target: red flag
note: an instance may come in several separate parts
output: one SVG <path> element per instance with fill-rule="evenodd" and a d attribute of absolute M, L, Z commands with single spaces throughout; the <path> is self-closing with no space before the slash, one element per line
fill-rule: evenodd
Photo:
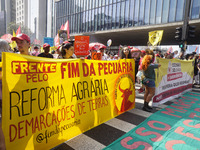
<path fill-rule="evenodd" d="M 172 46 L 168 49 L 167 53 L 172 53 L 173 51 Z"/>
<path fill-rule="evenodd" d="M 69 22 L 68 19 L 64 26 L 63 30 L 66 30 L 67 31 L 68 39 L 70 38 L 69 29 Z"/>
<path fill-rule="evenodd" d="M 63 23 L 60 29 L 61 30 L 65 29 L 64 28 Z"/>
<path fill-rule="evenodd" d="M 16 35 L 21 34 L 21 27 L 19 26 L 16 32 Z"/>
<path fill-rule="evenodd" d="M 196 46 L 195 52 L 197 52 L 198 47 Z"/>
<path fill-rule="evenodd" d="M 59 35 L 58 33 L 54 39 L 54 44 L 57 48 L 60 44 L 60 42 Z"/>

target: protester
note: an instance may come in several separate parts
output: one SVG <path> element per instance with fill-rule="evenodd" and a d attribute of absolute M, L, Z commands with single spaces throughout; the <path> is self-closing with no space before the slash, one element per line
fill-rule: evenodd
<path fill-rule="evenodd" d="M 165 54 L 164 52 L 164 57 L 163 58 L 167 59 L 168 55 L 167 51 Z"/>
<path fill-rule="evenodd" d="M 99 50 L 102 54 L 102 60 L 108 60 L 108 55 L 104 53 L 105 51 L 105 46 L 101 46 L 100 45 Z"/>
<path fill-rule="evenodd" d="M 1 123 L 2 117 L 2 66 L 0 66 L 0 150 L 4 150 L 6 149 L 5 146 L 5 141 L 2 129 L 2 121 Z M 0 39 L 0 62 L 2 58 L 2 52 L 11 52 L 11 49 L 7 42 L 4 40 Z"/>
<path fill-rule="evenodd" d="M 121 51 L 120 59 L 125 59 L 123 58 L 130 59 L 131 59 L 131 53 L 130 49 L 126 46 L 124 47 L 123 48 Z"/>
<path fill-rule="evenodd" d="M 141 93 L 144 91 L 144 85 L 142 83 L 143 71 L 142 68 L 142 61 L 144 57 L 146 54 L 147 53 L 143 50 L 141 50 L 139 64 L 139 66 L 137 75 L 136 75 L 138 80 L 140 84 L 141 84 L 143 85 L 139 88 L 141 89 L 138 89 L 138 92 Z"/>
<path fill-rule="evenodd" d="M 119 58 L 120 57 L 116 54 L 115 56 L 114 54 L 114 60 L 118 60 Z"/>
<path fill-rule="evenodd" d="M 34 49 L 32 53 L 32 56 L 38 56 L 40 54 L 39 49 L 39 47 L 38 46 L 34 46 Z"/>
<path fill-rule="evenodd" d="M 178 59 L 183 60 L 184 60 L 184 52 L 181 51 L 178 57 Z"/>
<path fill-rule="evenodd" d="M 93 46 L 89 51 L 89 55 L 86 56 L 85 59 L 92 59 L 92 53 L 97 52 L 95 48 Z"/>
<path fill-rule="evenodd" d="M 174 58 L 178 58 L 179 54 L 178 56 L 178 50 L 175 50 L 174 53 Z"/>
<path fill-rule="evenodd" d="M 199 61 L 199 57 L 197 53 L 195 56 L 194 65 L 194 84 L 193 85 L 200 83 L 199 82 L 199 78 L 197 65 Z"/>
<path fill-rule="evenodd" d="M 46 43 L 44 44 L 43 45 L 44 52 L 39 54 L 38 57 L 52 58 L 53 58 L 53 55 L 49 53 L 50 49 L 50 45 Z"/>
<path fill-rule="evenodd" d="M 74 48 L 72 43 L 63 43 L 61 46 L 61 52 L 62 58 L 66 59 L 73 58 L 72 55 L 73 57 L 74 52 Z"/>
<path fill-rule="evenodd" d="M 153 64 L 153 56 L 151 55 L 145 55 L 142 62 L 142 68 L 144 72 L 144 78 L 143 83 L 145 86 L 144 103 L 144 105 L 142 109 L 145 111 L 151 112 L 151 110 L 152 108 L 148 105 L 152 98 L 155 94 L 155 73 L 154 69 L 159 67 L 162 65 L 158 64 Z"/>
<path fill-rule="evenodd" d="M 199 85 L 200 83 L 200 62 L 199 60 L 197 65 L 198 73 L 198 79 L 199 79 L 197 84 Z"/>
<path fill-rule="evenodd" d="M 23 34 L 19 34 L 15 37 L 12 37 L 11 39 L 12 41 L 16 41 L 17 46 L 20 53 L 20 54 L 27 55 L 31 55 L 29 53 L 30 43 L 30 39 L 28 35 L 21 33 Z"/>

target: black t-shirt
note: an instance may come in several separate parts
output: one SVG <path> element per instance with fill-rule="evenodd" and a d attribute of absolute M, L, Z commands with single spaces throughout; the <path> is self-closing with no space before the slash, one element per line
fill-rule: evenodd
<path fill-rule="evenodd" d="M 53 55 L 48 53 L 49 54 L 41 53 L 37 56 L 40 57 L 53 58 Z"/>

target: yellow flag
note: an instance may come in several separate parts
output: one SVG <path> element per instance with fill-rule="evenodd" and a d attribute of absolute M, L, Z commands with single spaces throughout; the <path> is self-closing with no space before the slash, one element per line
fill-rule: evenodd
<path fill-rule="evenodd" d="M 154 46 L 156 45 L 160 42 L 161 42 L 163 34 L 163 30 L 155 30 L 157 31 L 153 31 L 149 32 L 149 41 L 153 47 Z"/>
<path fill-rule="evenodd" d="M 14 50 L 15 47 L 17 47 L 17 45 L 15 41 L 13 41 L 10 43 L 10 47 Z M 15 31 L 13 29 L 13 37 L 16 37 Z"/>

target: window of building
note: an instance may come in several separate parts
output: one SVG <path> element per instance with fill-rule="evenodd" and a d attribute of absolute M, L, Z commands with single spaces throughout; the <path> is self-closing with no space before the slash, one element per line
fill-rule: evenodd
<path fill-rule="evenodd" d="M 98 10 L 98 24 L 97 29 L 98 31 L 101 30 L 101 15 L 102 11 L 101 13 L 101 7 L 99 7 Z"/>
<path fill-rule="evenodd" d="M 81 0 L 81 11 L 84 11 L 84 7 L 85 1 L 83 0 Z"/>
<path fill-rule="evenodd" d="M 116 4 L 113 4 L 113 8 L 112 17 L 112 29 L 116 28 L 115 27 L 116 17 Z"/>
<path fill-rule="evenodd" d="M 103 5 L 102 9 L 101 13 L 102 11 L 101 16 L 101 30 L 105 29 L 104 28 L 105 14 L 105 5 L 104 7 Z"/>
<path fill-rule="evenodd" d="M 124 23 L 125 11 L 125 1 L 122 1 L 121 4 L 121 9 L 120 22 L 120 28 L 123 27 L 124 27 Z"/>
<path fill-rule="evenodd" d="M 94 31 L 94 20 L 95 22 L 94 17 L 95 19 L 94 14 L 95 12 L 94 11 L 96 10 L 92 9 L 92 13 L 91 17 L 92 15 L 91 22 L 91 31 Z"/>
<path fill-rule="evenodd" d="M 135 5 L 134 18 L 134 26 L 137 26 L 138 24 L 139 10 L 139 0 L 135 0 Z"/>
<path fill-rule="evenodd" d="M 105 1 L 107 0 L 102 0 L 102 5 L 103 7 L 105 5 Z M 101 0 L 100 0 L 100 1 L 101 1 Z"/>
<path fill-rule="evenodd" d="M 96 1 L 99 1 L 97 0 L 93 0 L 92 8 L 94 9 L 96 6 Z"/>
<path fill-rule="evenodd" d="M 100 7 L 104 5 L 102 5 L 102 0 L 96 0 L 96 7 Z"/>
<path fill-rule="evenodd" d="M 162 23 L 167 23 L 168 22 L 169 10 L 169 0 L 164 0 L 163 2 L 163 6 L 162 19 Z"/>
<path fill-rule="evenodd" d="M 132 0 L 130 1 L 130 5 L 129 18 L 129 26 L 132 26 L 133 24 L 134 8 L 133 10 L 134 6 L 134 1 Z"/>
<path fill-rule="evenodd" d="M 82 32 L 85 32 L 86 19 L 85 17 L 86 15 L 85 10 L 83 13 L 83 19 Z"/>
<path fill-rule="evenodd" d="M 162 0 L 158 1 L 160 0 L 157 1 L 156 15 L 156 24 L 160 24 L 161 23 L 161 19 L 162 7 Z"/>
<path fill-rule="evenodd" d="M 90 0 L 89 5 L 89 9 L 92 9 L 93 0 Z"/>
<path fill-rule="evenodd" d="M 155 24 L 155 20 L 156 6 L 156 0 L 152 0 L 151 2 L 150 15 L 150 24 Z"/>
<path fill-rule="evenodd" d="M 128 21 L 129 17 L 129 0 L 126 0 L 125 3 L 125 15 L 124 19 L 125 17 L 124 22 L 124 26 L 126 26 L 127 28 L 128 24 L 129 19 Z"/>
<path fill-rule="evenodd" d="M 117 3 L 116 17 L 116 28 L 119 28 L 120 20 L 120 3 Z"/>
<path fill-rule="evenodd" d="M 108 26 L 108 22 L 109 12 L 108 13 L 109 9 L 108 11 L 109 7 L 108 4 L 105 8 L 105 18 L 104 27 L 106 30 Z"/>
<path fill-rule="evenodd" d="M 89 10 L 88 13 L 88 30 L 90 33 L 91 29 L 91 14 L 92 16 L 91 12 L 93 11 Z"/>
<path fill-rule="evenodd" d="M 97 31 L 98 21 L 98 9 L 96 7 L 95 12 L 94 21 L 95 19 L 94 26 L 94 30 Z"/>
<path fill-rule="evenodd" d="M 106 0 L 106 5 L 108 5 L 109 4 L 109 0 Z"/>
<path fill-rule="evenodd" d="M 183 12 L 184 8 L 184 0 L 177 0 L 177 4 L 176 13 L 176 21 L 182 21 L 183 19 L 183 14 L 184 10 Z"/>
<path fill-rule="evenodd" d="M 88 28 L 89 24 L 88 25 L 89 20 L 88 22 L 89 15 L 89 11 L 86 11 L 86 28 L 85 26 L 86 32 L 88 32 Z"/>
<path fill-rule="evenodd" d="M 169 22 L 174 22 L 175 20 L 176 4 L 176 0 L 170 0 L 170 5 L 169 9 L 170 7 L 169 12 Z"/>
<path fill-rule="evenodd" d="M 139 25 L 143 25 L 144 15 L 145 1 L 146 0 L 140 0 L 140 6 L 139 19 Z"/>
<path fill-rule="evenodd" d="M 200 1 L 198 0 L 193 0 L 192 9 L 191 13 L 192 11 L 191 16 L 192 19 L 196 19 L 199 18 L 199 13 L 200 5 Z"/>
<path fill-rule="evenodd" d="M 108 22 L 108 27 L 106 28 L 111 29 L 112 27 L 112 5 L 109 5 L 109 9 Z"/>
<path fill-rule="evenodd" d="M 150 11 L 150 0 L 146 0 L 145 3 L 145 10 L 144 19 L 144 23 L 145 25 L 149 25 Z"/>

